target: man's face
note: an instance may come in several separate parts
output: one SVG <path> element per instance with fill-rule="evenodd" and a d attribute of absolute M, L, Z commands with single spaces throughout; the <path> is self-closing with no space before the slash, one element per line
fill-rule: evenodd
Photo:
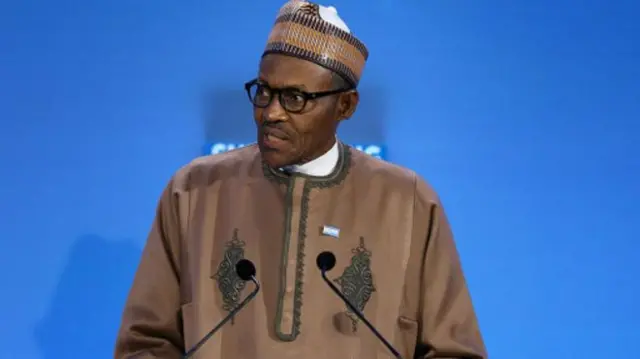
<path fill-rule="evenodd" d="M 269 88 L 276 90 L 270 105 L 264 108 L 254 107 L 254 117 L 257 127 L 257 141 L 264 160 L 273 168 L 305 163 L 318 157 L 329 150 L 335 141 L 335 135 L 339 122 L 352 114 L 357 104 L 357 93 L 353 91 L 309 100 L 301 111 L 289 112 L 281 105 L 277 90 L 282 89 L 295 89 L 307 93 L 334 90 L 332 72 L 314 63 L 289 56 L 270 54 L 264 57 L 260 65 L 258 81 Z"/>

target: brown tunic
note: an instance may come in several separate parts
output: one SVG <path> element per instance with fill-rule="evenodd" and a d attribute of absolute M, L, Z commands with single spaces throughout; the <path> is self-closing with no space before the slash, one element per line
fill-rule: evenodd
<path fill-rule="evenodd" d="M 346 306 L 323 281 L 315 263 L 318 253 L 328 250 L 335 254 L 338 262 L 329 275 L 343 292 L 399 351 L 405 359 L 417 358 L 487 358 L 484 346 L 450 229 L 438 197 L 415 172 L 376 159 L 340 143 L 340 159 L 333 173 L 325 177 L 313 177 L 276 171 L 264 166 L 256 145 L 197 159 L 177 172 L 164 191 L 124 312 L 115 350 L 115 358 L 178 358 L 204 335 L 253 289 L 252 282 L 242 282 L 234 272 L 234 264 L 241 258 L 250 259 L 256 266 L 262 289 L 256 298 L 202 347 L 193 358 L 207 359 L 314 359 L 339 358 L 352 359 L 391 358 L 390 354 L 371 332 L 348 311 Z"/>

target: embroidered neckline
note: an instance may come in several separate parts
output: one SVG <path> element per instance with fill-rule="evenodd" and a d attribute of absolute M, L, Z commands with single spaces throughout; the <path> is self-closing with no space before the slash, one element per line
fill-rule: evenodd
<path fill-rule="evenodd" d="M 339 152 L 339 158 L 335 168 L 328 176 L 312 176 L 300 173 L 286 173 L 280 170 L 274 169 L 269 166 L 263 161 L 262 162 L 263 173 L 266 178 L 277 183 L 286 183 L 292 178 L 297 177 L 304 178 L 306 183 L 312 187 L 321 188 L 328 188 L 340 184 L 346 177 L 350 171 L 351 163 L 351 147 L 340 142 L 338 142 Z"/>

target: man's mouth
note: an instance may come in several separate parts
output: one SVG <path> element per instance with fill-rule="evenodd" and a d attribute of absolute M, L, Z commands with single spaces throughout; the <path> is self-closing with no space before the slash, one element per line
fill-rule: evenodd
<path fill-rule="evenodd" d="M 281 130 L 273 128 L 264 128 L 263 133 L 263 134 L 266 138 L 273 139 L 284 140 L 288 140 L 288 137 L 286 133 Z"/>
<path fill-rule="evenodd" d="M 283 145 L 287 142 L 289 138 L 286 133 L 280 130 L 271 128 L 264 128 L 262 134 L 262 138 L 263 144 L 267 147 L 274 149 Z"/>

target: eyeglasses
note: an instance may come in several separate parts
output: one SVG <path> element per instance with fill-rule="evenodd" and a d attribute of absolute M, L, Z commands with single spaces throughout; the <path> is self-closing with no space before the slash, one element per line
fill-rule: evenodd
<path fill-rule="evenodd" d="M 265 108 L 270 105 L 275 95 L 277 95 L 281 105 L 287 112 L 294 113 L 299 113 L 303 111 L 308 101 L 345 92 L 351 90 L 350 88 L 308 93 L 295 88 L 288 88 L 274 89 L 256 79 L 246 83 L 245 86 L 248 96 L 253 105 L 259 108 Z"/>

